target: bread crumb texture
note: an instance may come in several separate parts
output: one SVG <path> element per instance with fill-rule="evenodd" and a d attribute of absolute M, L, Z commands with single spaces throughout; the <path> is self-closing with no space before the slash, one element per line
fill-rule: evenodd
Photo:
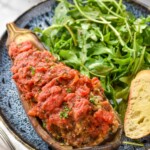
<path fill-rule="evenodd" d="M 128 105 L 125 117 L 125 125 L 124 123 L 125 132 L 126 136 L 133 139 L 137 139 L 145 136 L 149 134 L 150 134 L 150 70 L 144 70 L 146 71 L 141 71 L 132 82 L 131 84 Z"/>

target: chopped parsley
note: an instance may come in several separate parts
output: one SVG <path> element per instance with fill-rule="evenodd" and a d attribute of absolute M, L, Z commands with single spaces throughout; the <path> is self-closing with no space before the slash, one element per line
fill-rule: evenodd
<path fill-rule="evenodd" d="M 31 66 L 30 69 L 32 75 L 36 74 L 35 73 L 35 68 Z"/>
<path fill-rule="evenodd" d="M 60 118 L 68 118 L 68 112 L 63 111 L 61 112 L 60 113 Z"/>
<path fill-rule="evenodd" d="M 94 105 L 96 105 L 95 98 L 94 97 L 90 97 L 90 100 L 89 101 Z"/>
<path fill-rule="evenodd" d="M 46 122 L 43 121 L 42 124 L 43 128 L 46 128 Z"/>
<path fill-rule="evenodd" d="M 60 116 L 61 120 L 63 118 L 68 118 L 68 114 L 70 110 L 66 105 L 63 110 L 63 111 L 60 112 Z"/>
<path fill-rule="evenodd" d="M 67 88 L 66 92 L 69 93 L 73 92 L 72 91 L 72 89 L 71 88 Z"/>
<path fill-rule="evenodd" d="M 49 59 L 47 58 L 44 59 L 46 60 L 44 61 L 49 62 Z"/>

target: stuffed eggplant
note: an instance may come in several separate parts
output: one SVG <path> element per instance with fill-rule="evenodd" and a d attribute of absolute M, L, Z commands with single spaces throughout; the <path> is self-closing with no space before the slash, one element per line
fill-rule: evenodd
<path fill-rule="evenodd" d="M 120 136 L 121 132 L 119 119 L 112 107 L 105 96 L 100 81 L 95 77 L 91 79 L 81 74 L 76 70 L 72 69 L 64 64 L 58 61 L 50 52 L 45 49 L 36 36 L 30 30 L 17 28 L 13 23 L 7 24 L 8 38 L 7 42 L 8 52 L 13 64 L 11 70 L 13 74 L 13 78 L 17 86 L 23 106 L 33 126 L 39 135 L 54 148 L 62 150 L 62 149 L 87 148 L 103 144 L 103 148 L 98 146 L 99 149 L 112 149 L 120 144 Z"/>

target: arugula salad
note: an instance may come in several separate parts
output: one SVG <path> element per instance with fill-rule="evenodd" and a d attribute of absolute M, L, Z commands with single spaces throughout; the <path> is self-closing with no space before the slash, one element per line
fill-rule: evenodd
<path fill-rule="evenodd" d="M 99 78 L 107 96 L 111 103 L 114 107 L 123 117 L 127 102 L 131 80 L 134 78 L 138 71 L 145 69 L 150 69 L 150 16 L 146 17 L 137 18 L 131 13 L 126 10 L 126 6 L 123 4 L 122 0 L 117 1 L 115 0 L 73 0 L 73 3 L 66 0 L 59 0 L 59 3 L 55 10 L 55 13 L 53 18 L 52 25 L 42 31 L 40 28 L 35 28 L 34 32 L 40 34 L 40 39 L 53 55 L 57 57 L 59 61 L 63 62 L 67 65 L 73 68 L 79 70 L 83 74 L 87 76 L 91 77 L 95 76 Z"/>

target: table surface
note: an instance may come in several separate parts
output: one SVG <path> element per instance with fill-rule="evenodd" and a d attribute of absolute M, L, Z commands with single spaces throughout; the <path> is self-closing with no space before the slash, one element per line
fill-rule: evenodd
<path fill-rule="evenodd" d="M 19 16 L 24 12 L 33 6 L 40 2 L 45 1 L 43 0 L 0 0 L 0 38 L 6 29 L 6 23 L 11 22 L 12 22 Z"/>
<path fill-rule="evenodd" d="M 6 24 L 10 22 L 12 22 L 24 12 L 33 6 L 39 3 L 40 2 L 45 1 L 43 0 L 0 0 L 0 37 L 1 39 L 2 35 L 6 29 Z M 19 150 L 21 148 L 22 150 L 26 150 L 26 148 L 24 147 L 14 139 L 10 134 L 9 132 L 9 137 L 15 146 L 17 146 L 17 149 Z M 0 147 L 1 147 L 0 149 L 6 150 L 10 150 L 8 146 L 3 142 L 2 138 L 0 138 Z M 1 125 L 0 127 L 2 127 Z M 8 133 L 7 134 L 8 136 Z"/>

